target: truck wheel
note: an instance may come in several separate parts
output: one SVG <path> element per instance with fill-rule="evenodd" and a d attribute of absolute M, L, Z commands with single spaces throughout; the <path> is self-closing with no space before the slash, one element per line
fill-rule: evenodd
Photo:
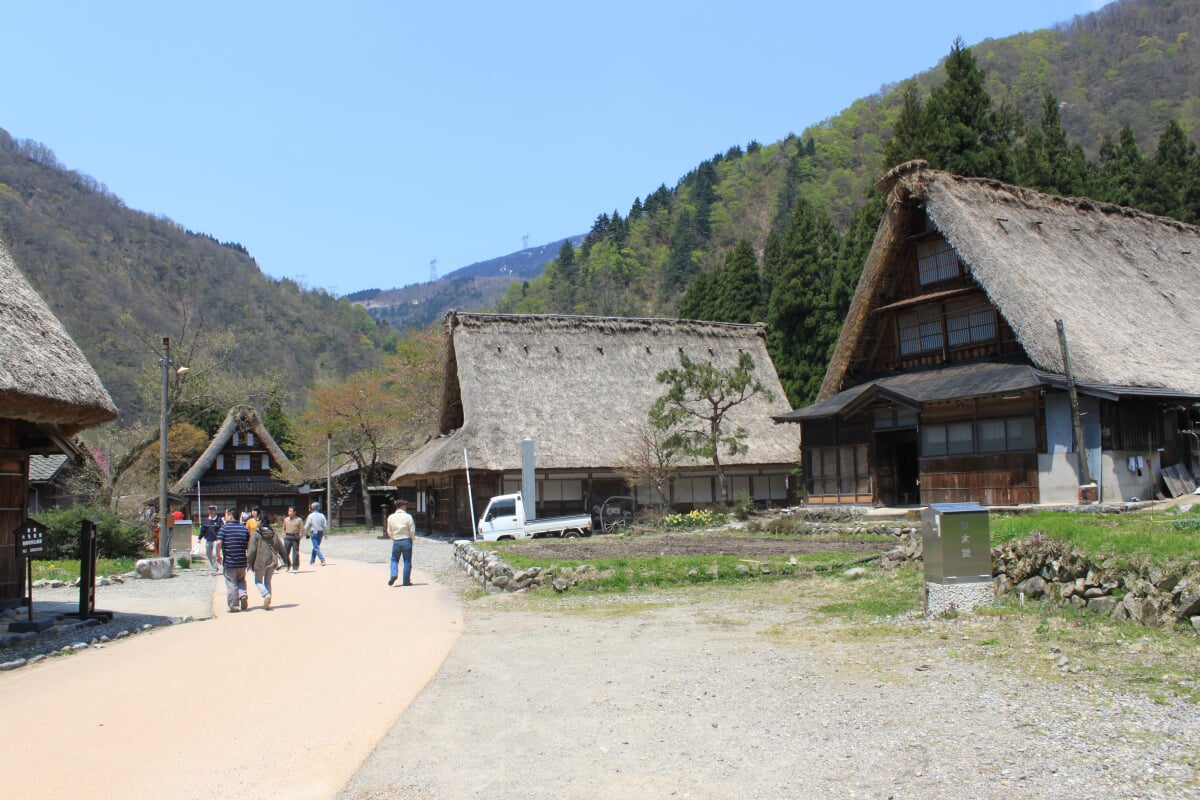
<path fill-rule="evenodd" d="M 563 536 L 565 538 L 579 538 L 581 534 L 578 529 L 572 529 L 564 531 Z"/>
<path fill-rule="evenodd" d="M 515 541 L 514 537 L 509 535 L 508 535 L 498 537 L 497 541 Z"/>

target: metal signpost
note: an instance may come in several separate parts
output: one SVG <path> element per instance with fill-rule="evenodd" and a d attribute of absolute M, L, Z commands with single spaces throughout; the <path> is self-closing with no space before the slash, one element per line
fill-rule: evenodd
<path fill-rule="evenodd" d="M 9 624 L 9 632 L 39 632 L 54 625 L 54 619 L 46 619 L 35 623 L 33 608 L 33 590 L 32 561 L 35 556 L 43 555 L 45 551 L 45 538 L 48 528 L 32 519 L 26 519 L 15 531 L 18 558 L 24 559 L 26 566 L 28 594 L 28 622 L 13 622 Z"/>

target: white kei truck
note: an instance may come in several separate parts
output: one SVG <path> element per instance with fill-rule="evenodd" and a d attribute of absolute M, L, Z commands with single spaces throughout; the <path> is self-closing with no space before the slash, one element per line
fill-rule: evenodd
<path fill-rule="evenodd" d="M 592 518 L 590 514 L 571 515 L 536 519 L 526 519 L 521 493 L 492 496 L 477 526 L 478 538 L 484 541 L 490 541 L 556 537 L 571 538 L 592 535 Z"/>

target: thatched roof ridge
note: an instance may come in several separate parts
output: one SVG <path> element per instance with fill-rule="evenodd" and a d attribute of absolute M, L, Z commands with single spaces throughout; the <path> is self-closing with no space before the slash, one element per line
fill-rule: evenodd
<path fill-rule="evenodd" d="M 766 349 L 766 327 L 685 320 L 543 315 L 470 314 L 451 312 L 445 320 L 450 339 L 442 414 L 444 431 L 397 467 L 391 482 L 463 469 L 465 446 L 472 469 L 519 470 L 523 438 L 534 438 L 538 469 L 616 469 L 630 450 L 636 426 L 645 421 L 648 408 L 666 389 L 655 378 L 661 371 L 679 365 L 679 353 L 726 368 L 734 366 L 741 350 L 753 357 L 759 377 L 774 397 L 758 396 L 735 409 L 729 419 L 749 432 L 750 452 L 722 461 L 728 465 L 792 464 L 798 457 L 798 432 L 773 424 L 772 417 L 791 410 Z M 462 423 L 453 431 L 447 420 Z"/>
<path fill-rule="evenodd" d="M 13 260 L 6 246 L 0 241 L 0 394 L 0 418 L 11 418 L 56 426 L 64 436 L 116 418 L 117 409 L 93 368 L 44 300 L 32 288 Z"/>
<path fill-rule="evenodd" d="M 174 484 L 171 491 L 183 494 L 189 493 L 197 482 L 211 467 L 235 432 L 244 431 L 253 432 L 260 442 L 265 446 L 272 458 L 273 472 L 277 472 L 289 483 L 298 484 L 302 481 L 299 471 L 287 457 L 272 437 L 253 406 L 237 405 L 232 407 L 206 450 L 181 479 Z"/>
<path fill-rule="evenodd" d="M 923 160 L 893 168 L 878 184 L 889 202 L 820 392 L 821 399 L 837 393 L 868 354 L 873 309 L 883 304 L 895 272 L 895 256 L 905 247 L 909 221 L 917 205 L 923 206 L 930 224 L 946 238 L 1015 333 L 1034 367 L 1060 375 L 1064 370 L 1055 320 L 1063 319 L 1076 380 L 1119 386 L 1159 387 L 1189 393 L 1200 392 L 1200 369 L 1187 344 L 1200 338 L 1200 228 L 1171 219 L 1084 198 L 1057 197 L 987 179 L 967 178 L 929 169 Z"/>

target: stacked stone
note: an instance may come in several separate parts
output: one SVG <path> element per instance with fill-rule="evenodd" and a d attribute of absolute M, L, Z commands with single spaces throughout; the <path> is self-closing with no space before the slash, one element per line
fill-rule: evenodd
<path fill-rule="evenodd" d="M 454 542 L 454 561 L 471 578 L 479 582 L 482 588 L 494 593 L 519 591 L 549 585 L 557 592 L 564 592 L 595 575 L 598 571 L 590 565 L 582 565 L 574 569 L 563 567 L 542 568 L 538 567 L 516 570 L 505 562 L 495 553 L 481 549 L 468 539 Z"/>
<path fill-rule="evenodd" d="M 1130 620 L 1148 626 L 1167 627 L 1179 622 L 1187 622 L 1200 633 L 1200 574 L 1170 573 L 1156 565 L 1120 567 L 1112 558 L 1098 565 L 1062 544 L 1035 533 L 1026 540 L 1014 542 L 992 549 L 994 582 L 997 594 L 1012 594 L 1031 599 L 1043 598 L 1064 605 L 1068 604 L 1121 620 Z"/>

